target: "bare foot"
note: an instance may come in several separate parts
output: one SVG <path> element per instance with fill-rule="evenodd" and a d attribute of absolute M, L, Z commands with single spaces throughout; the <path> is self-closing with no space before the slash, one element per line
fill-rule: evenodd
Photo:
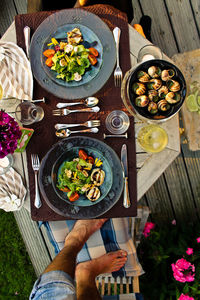
<path fill-rule="evenodd" d="M 78 220 L 71 231 L 67 236 L 65 240 L 65 246 L 67 245 L 69 241 L 72 242 L 74 242 L 82 248 L 82 247 L 84 244 L 92 234 L 101 228 L 103 224 L 108 220 L 106 219 L 99 219 L 95 220 Z"/>
<path fill-rule="evenodd" d="M 86 278 L 94 278 L 99 275 L 105 273 L 110 273 L 116 271 L 117 271 L 122 267 L 123 267 L 127 260 L 127 252 L 123 250 L 117 250 L 119 251 L 112 252 L 105 254 L 98 258 L 94 259 L 93 260 L 78 264 L 76 268 L 75 276 L 77 280 L 82 280 Z"/>

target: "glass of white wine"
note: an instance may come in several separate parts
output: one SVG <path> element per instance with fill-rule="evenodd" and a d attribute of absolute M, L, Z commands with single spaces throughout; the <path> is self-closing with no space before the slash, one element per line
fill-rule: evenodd
<path fill-rule="evenodd" d="M 163 128 L 159 126 L 154 124 L 149 124 L 151 125 L 147 125 L 141 128 L 138 134 L 137 139 L 142 149 L 143 149 L 147 152 L 154 153 L 162 152 L 160 151 L 164 150 L 168 143 L 168 137 L 167 133 Z"/>

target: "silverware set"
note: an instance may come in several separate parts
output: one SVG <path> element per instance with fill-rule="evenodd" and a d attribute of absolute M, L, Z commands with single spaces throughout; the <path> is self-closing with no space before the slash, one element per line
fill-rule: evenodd
<path fill-rule="evenodd" d="M 96 113 L 100 111 L 100 109 L 98 106 L 94 106 L 100 101 L 95 97 L 87 97 L 89 98 L 79 100 L 75 102 L 69 103 L 59 103 L 56 105 L 58 109 L 53 110 L 52 112 L 53 116 L 66 116 L 70 114 L 70 113 L 85 112 L 94 112 Z M 62 124 L 58 123 L 55 126 L 56 132 L 56 136 L 59 137 L 64 138 L 76 133 L 96 133 L 100 130 L 96 127 L 100 127 L 100 120 L 89 120 L 87 121 L 82 123 L 78 123 L 70 124 L 66 123 Z M 79 105 L 77 104 L 82 104 L 88 107 L 86 108 L 71 110 L 62 107 L 70 106 Z M 78 127 L 82 127 L 80 126 L 88 127 L 88 129 L 79 130 L 73 131 L 72 131 L 67 128 Z"/>

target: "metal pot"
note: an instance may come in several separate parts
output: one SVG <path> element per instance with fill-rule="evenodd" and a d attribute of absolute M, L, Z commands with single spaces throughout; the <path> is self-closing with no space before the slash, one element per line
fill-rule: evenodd
<path fill-rule="evenodd" d="M 138 64 L 128 71 L 125 75 L 122 83 L 121 94 L 124 104 L 128 110 L 132 115 L 137 117 L 142 120 L 151 123 L 156 123 L 165 121 L 173 117 L 181 108 L 185 99 L 186 93 L 186 83 L 183 75 L 179 69 L 176 66 L 169 62 L 164 60 L 158 60 L 154 59 L 156 60 L 151 60 Z M 166 70 L 173 69 L 175 73 L 172 80 L 178 81 L 180 85 L 180 90 L 177 92 L 180 93 L 180 100 L 175 104 L 171 104 L 169 109 L 166 111 L 162 111 L 158 110 L 158 112 L 153 114 L 149 112 L 147 107 L 140 107 L 136 105 L 135 100 L 138 95 L 135 94 L 132 88 L 134 83 L 138 82 L 137 74 L 140 71 L 148 72 L 149 67 L 155 66 L 160 68 L 162 70 Z M 166 85 L 166 82 L 162 81 L 163 85 Z M 147 83 L 142 83 L 146 86 L 147 86 Z"/>

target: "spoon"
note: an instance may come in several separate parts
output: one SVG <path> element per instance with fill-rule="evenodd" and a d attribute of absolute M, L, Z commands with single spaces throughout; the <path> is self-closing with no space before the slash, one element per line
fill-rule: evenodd
<path fill-rule="evenodd" d="M 59 108 L 63 108 L 68 106 L 72 106 L 80 104 L 84 104 L 87 107 L 93 107 L 98 104 L 99 100 L 95 97 L 88 97 L 88 98 L 80 100 L 78 101 L 80 102 L 66 103 L 57 103 L 56 107 Z"/>
<path fill-rule="evenodd" d="M 65 138 L 63 137 L 68 137 L 73 133 L 86 133 L 84 132 L 98 133 L 99 129 L 97 127 L 93 127 L 93 128 L 81 130 L 76 131 L 72 131 L 68 129 L 64 129 L 56 131 L 56 136 L 58 137 Z"/>

